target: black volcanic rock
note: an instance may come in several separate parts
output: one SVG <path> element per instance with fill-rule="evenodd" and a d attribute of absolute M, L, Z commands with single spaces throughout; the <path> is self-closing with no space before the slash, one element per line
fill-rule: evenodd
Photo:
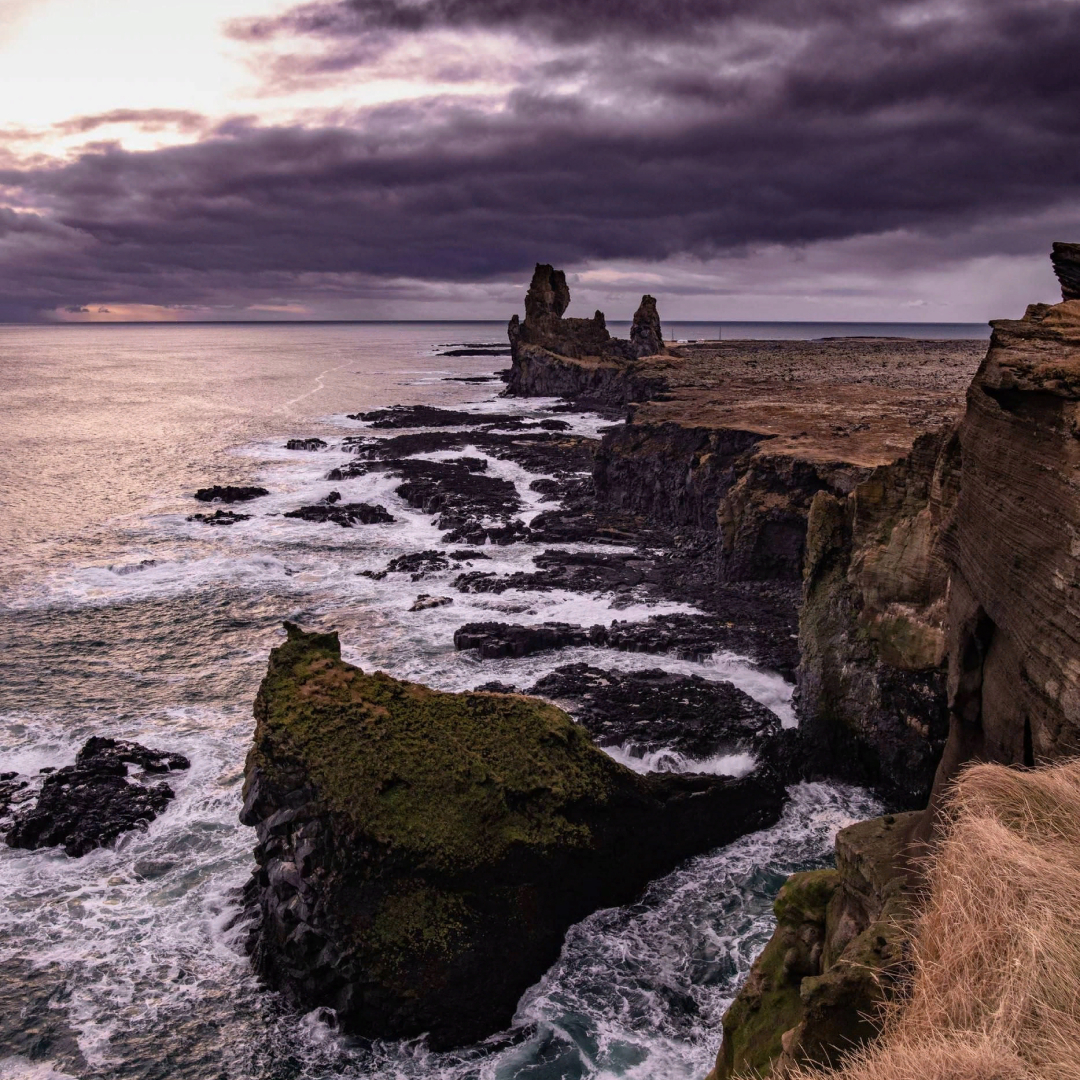
<path fill-rule="evenodd" d="M 91 738 L 80 751 L 75 764 L 48 773 L 34 808 L 16 815 L 6 838 L 10 846 L 30 849 L 62 845 L 69 856 L 78 857 L 95 848 L 111 845 L 121 833 L 135 829 L 143 829 L 163 811 L 175 794 L 167 783 L 148 784 L 126 779 L 127 764 L 133 764 L 150 773 L 162 773 L 188 768 L 190 763 L 183 755 L 151 749 L 136 743 L 105 738 Z"/>
<path fill-rule="evenodd" d="M 210 487 L 199 489 L 194 496 L 198 500 L 206 502 L 217 501 L 228 503 L 242 502 L 268 495 L 269 491 L 263 487 L 253 486 L 215 485 Z"/>
<path fill-rule="evenodd" d="M 335 503 L 310 505 L 286 512 L 283 516 L 289 518 L 297 518 L 312 522 L 333 522 L 343 527 L 351 527 L 356 524 L 391 523 L 396 519 L 380 504 L 354 503 Z"/>
<path fill-rule="evenodd" d="M 410 406 L 396 405 L 388 408 L 361 413 L 349 414 L 349 418 L 368 422 L 375 429 L 410 429 L 434 427 L 453 427 L 460 426 L 495 427 L 514 426 L 523 423 L 520 417 L 508 414 L 486 414 L 444 409 L 425 405 Z"/>
<path fill-rule="evenodd" d="M 477 1042 L 509 1024 L 521 994 L 556 960 L 567 928 L 592 911 L 633 901 L 648 882 L 690 856 L 776 821 L 784 799 L 783 787 L 767 769 L 743 779 L 665 774 L 637 775 L 596 748 L 582 727 L 548 703 L 515 695 L 441 693 L 378 673 L 370 675 L 342 662 L 336 634 L 308 634 L 289 624 L 289 640 L 274 650 L 255 704 L 256 732 L 247 763 L 242 821 L 257 830 L 256 869 L 250 893 L 260 916 L 250 944 L 257 971 L 302 1009 L 332 1006 L 344 1031 L 376 1038 L 409 1038 L 425 1033 L 433 1050 Z"/>
<path fill-rule="evenodd" d="M 593 644 L 603 644 L 606 638 L 606 629 L 600 625 L 590 630 L 576 625 L 552 622 L 531 626 L 491 622 L 463 624 L 454 634 L 454 645 L 459 650 L 476 649 L 482 659 L 492 659 L 527 656 L 540 651 Z"/>
<path fill-rule="evenodd" d="M 226 526 L 250 519 L 251 515 L 218 508 L 215 512 L 207 514 L 201 513 L 188 516 L 185 520 L 198 522 L 212 526 Z"/>
<path fill-rule="evenodd" d="M 307 451 L 311 452 L 325 449 L 328 445 L 326 441 L 316 437 L 310 437 L 308 438 L 302 438 L 289 439 L 286 444 L 285 448 L 289 450 L 303 451 Z"/>
<path fill-rule="evenodd" d="M 666 748 L 698 760 L 726 753 L 755 751 L 780 731 L 779 717 L 729 682 L 675 674 L 661 669 L 627 672 L 607 670 L 580 663 L 562 666 L 533 685 L 526 693 L 545 697 L 569 712 L 601 746 L 631 746 L 640 754 Z"/>
<path fill-rule="evenodd" d="M 1075 300 L 1080 299 L 1080 244 L 1076 243 L 1054 242 L 1051 258 L 1053 267 L 1061 286 L 1063 300 Z"/>

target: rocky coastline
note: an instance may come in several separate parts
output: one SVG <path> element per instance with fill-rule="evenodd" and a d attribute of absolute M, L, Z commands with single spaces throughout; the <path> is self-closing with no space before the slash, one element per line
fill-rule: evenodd
<path fill-rule="evenodd" d="M 481 1040 L 508 1022 L 518 996 L 551 962 L 568 925 L 601 905 L 627 902 L 664 867 L 776 818 L 789 782 L 827 777 L 873 788 L 894 813 L 840 832 L 836 869 L 795 875 L 776 898 L 777 930 L 725 1019 L 715 1078 L 828 1064 L 876 1034 L 875 1012 L 904 984 L 918 864 L 949 782 L 973 758 L 1028 766 L 1058 759 L 1075 749 L 1076 617 L 1069 590 L 1076 577 L 1072 488 L 1080 373 L 1080 302 L 1069 300 L 1071 251 L 1054 249 L 1067 300 L 995 326 L 988 354 L 980 342 L 861 340 L 665 344 L 655 300 L 644 296 L 627 341 L 610 337 L 604 317 L 565 319 L 570 292 L 560 271 L 538 265 L 521 319 L 511 320 L 507 395 L 556 397 L 621 421 L 593 440 L 567 433 L 561 421 L 401 407 L 357 416 L 388 435 L 352 438 L 353 461 L 328 475 L 335 480 L 382 470 L 403 479 L 397 494 L 435 518 L 451 551 L 423 551 L 368 575 L 439 573 L 458 562 L 457 593 L 564 590 L 691 601 L 700 613 L 604 625 L 463 623 L 453 641 L 481 661 L 567 650 L 567 662 L 531 686 L 492 680 L 470 695 L 441 694 L 343 665 L 335 637 L 290 628 L 261 689 L 242 820 L 258 829 L 251 946 L 259 973 L 303 1007 L 332 1006 L 345 1030 L 386 1038 L 425 1034 L 435 1048 Z M 648 670 L 631 675 L 573 658 L 582 647 L 700 657 L 727 648 L 795 682 L 796 732 L 730 685 Z M 424 844 L 432 761 L 456 778 L 443 800 L 494 800 L 468 859 L 452 866 Z M 573 778 L 586 761 L 605 778 L 587 792 L 491 770 L 491 764 L 538 723 L 546 731 L 531 756 L 541 763 L 554 745 L 576 759 L 555 769 Z M 588 738 L 645 762 L 747 757 L 750 771 L 740 777 L 625 770 Z M 603 554 L 537 549 L 534 571 L 503 575 L 485 568 L 483 545 L 604 543 Z M 525 520 L 514 487 L 487 475 L 480 453 L 544 475 L 532 485 L 556 505 Z M 362 793 L 340 799 L 340 769 L 329 779 L 325 732 L 357 744 L 342 754 L 362 787 L 373 759 L 387 766 Z M 417 702 L 424 717 L 424 764 L 409 749 Z M 482 717 L 483 734 L 463 756 L 457 729 Z M 478 826 L 461 818 L 455 844 Z M 513 841 L 486 848 L 491 829 Z M 417 462 L 434 451 L 462 457 Z"/>

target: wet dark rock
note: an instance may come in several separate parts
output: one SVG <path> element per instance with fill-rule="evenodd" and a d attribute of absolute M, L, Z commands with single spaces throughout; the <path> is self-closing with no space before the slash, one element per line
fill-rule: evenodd
<path fill-rule="evenodd" d="M 544 591 L 559 589 L 589 593 L 614 591 L 627 592 L 645 584 L 658 584 L 659 576 L 651 562 L 635 554 L 601 554 L 555 551 L 547 551 L 532 560 L 538 569 L 534 573 L 520 572 L 502 576 L 477 571 L 460 575 L 453 584 L 462 592 L 487 593 L 501 593 L 509 589 Z"/>
<path fill-rule="evenodd" d="M 462 461 L 474 462 L 478 459 L 439 462 L 410 460 L 394 461 L 390 467 L 404 478 L 404 483 L 394 490 L 410 506 L 430 514 L 452 515 L 456 519 L 479 518 L 506 518 L 521 511 L 521 504 L 516 487 L 511 481 L 487 475 Z M 439 529 L 455 528 L 454 524 L 440 522 Z"/>
<path fill-rule="evenodd" d="M 409 573 L 414 581 L 421 579 L 429 573 L 435 573 L 449 569 L 450 563 L 443 552 L 433 549 L 415 552 L 396 557 L 389 562 L 383 571 L 363 571 L 361 575 L 380 581 L 390 573 Z"/>
<path fill-rule="evenodd" d="M 353 414 L 349 414 L 349 418 L 366 422 L 376 429 L 411 429 L 433 427 L 479 426 L 500 426 L 522 423 L 519 416 L 508 414 L 487 414 L 445 409 L 424 405 L 405 406 L 397 405 L 388 408 Z"/>
<path fill-rule="evenodd" d="M 178 753 L 151 749 L 134 742 L 103 737 L 91 737 L 76 756 L 76 766 L 87 766 L 93 764 L 116 766 L 122 764 L 133 764 L 149 773 L 163 773 L 190 768 L 190 760 L 185 756 Z"/>
<path fill-rule="evenodd" d="M 77 755 L 75 765 L 63 767 L 47 775 L 33 808 L 16 814 L 6 838 L 10 846 L 30 849 L 63 845 L 68 856 L 79 857 L 96 848 L 111 845 L 120 834 L 135 829 L 143 829 L 164 810 L 175 795 L 167 783 L 148 784 L 127 779 L 127 765 L 132 764 L 155 774 L 189 768 L 189 761 L 183 755 L 151 749 L 136 743 L 105 738 L 91 738 Z"/>
<path fill-rule="evenodd" d="M 490 560 L 490 556 L 485 553 L 469 549 L 448 552 L 448 557 L 453 560 L 460 562 L 470 562 L 476 560 Z"/>
<path fill-rule="evenodd" d="M 341 501 L 342 496 L 340 492 L 336 490 L 332 490 L 327 496 L 325 500 L 328 505 L 332 505 Z"/>
<path fill-rule="evenodd" d="M 589 629 L 571 624 L 551 622 L 530 626 L 493 622 L 468 623 L 454 632 L 454 646 L 459 650 L 476 649 L 481 659 L 496 659 L 508 657 L 521 657 L 547 650 L 603 644 L 606 638 L 606 628 L 599 626 Z"/>
<path fill-rule="evenodd" d="M 568 422 L 551 419 L 546 419 L 539 422 L 539 427 L 544 430 L 555 431 L 563 431 L 570 430 L 571 426 Z"/>
<path fill-rule="evenodd" d="M 256 702 L 256 736 L 247 764 L 242 820 L 258 832 L 253 896 L 260 918 L 251 943 L 256 970 L 302 1009 L 334 1007 L 343 1031 L 368 1037 L 405 1038 L 425 1033 L 433 1050 L 473 1043 L 508 1025 L 522 993 L 557 959 L 567 927 L 594 910 L 633 901 L 648 881 L 694 854 L 776 821 L 784 798 L 782 784 L 766 771 L 741 779 L 664 774 L 636 775 L 598 750 L 581 727 L 551 705 L 523 697 L 481 693 L 445 694 L 342 664 L 336 634 L 306 634 L 290 625 L 288 642 L 274 651 Z"/>
<path fill-rule="evenodd" d="M 328 443 L 320 438 L 316 437 L 303 438 L 291 439 L 287 441 L 285 448 L 289 450 L 314 452 L 327 448 Z"/>
<path fill-rule="evenodd" d="M 1053 242 L 1051 258 L 1054 270 L 1062 289 L 1062 297 L 1064 301 L 1080 299 L 1080 243 Z"/>
<path fill-rule="evenodd" d="M 512 352 L 507 348 L 498 347 L 494 348 L 466 348 L 449 350 L 440 353 L 437 355 L 452 357 L 493 356 L 509 356 Z M 462 381 L 483 381 L 476 379 L 461 380 Z"/>
<path fill-rule="evenodd" d="M 211 514 L 197 514 L 188 516 L 185 520 L 198 522 L 213 526 L 226 526 L 250 519 L 252 515 L 240 513 L 228 510 L 219 509 Z"/>
<path fill-rule="evenodd" d="M 545 650 L 586 645 L 610 648 L 625 652 L 670 653 L 685 659 L 699 661 L 723 650 L 746 656 L 763 668 L 775 671 L 792 681 L 798 660 L 797 643 L 791 638 L 777 637 L 769 626 L 762 628 L 751 622 L 743 626 L 721 616 L 679 613 L 653 616 L 643 621 L 613 621 L 609 626 L 597 625 L 588 628 L 565 623 L 549 623 L 532 626 L 491 622 L 466 624 L 455 632 L 454 642 L 457 649 L 477 649 L 480 658 L 518 657 Z"/>
<path fill-rule="evenodd" d="M 332 505 L 323 504 L 306 506 L 284 513 L 286 518 L 297 518 L 312 522 L 333 522 L 343 527 L 351 527 L 356 524 L 392 523 L 395 519 L 381 504 L 353 503 L 340 504 Z"/>
<path fill-rule="evenodd" d="M 444 515 L 436 522 L 439 528 L 451 528 L 441 538 L 444 543 L 460 543 L 480 545 L 491 544 L 502 546 L 523 542 L 529 539 L 530 533 L 529 528 L 519 519 L 500 526 L 486 526 L 474 519 L 463 520 L 452 515 Z"/>
<path fill-rule="evenodd" d="M 545 698 L 567 710 L 603 746 L 628 746 L 641 755 L 664 748 L 700 761 L 720 754 L 758 751 L 781 730 L 778 716 L 730 683 L 674 674 L 657 668 L 630 672 L 607 670 L 580 663 L 559 667 L 525 692 Z"/>
<path fill-rule="evenodd" d="M 194 496 L 198 500 L 206 502 L 217 501 L 228 503 L 242 502 L 268 495 L 269 491 L 263 487 L 255 486 L 214 485 L 210 487 L 199 489 Z"/>
<path fill-rule="evenodd" d="M 419 594 L 415 601 L 409 609 L 410 612 L 415 612 L 440 607 L 451 605 L 453 601 L 452 597 L 439 596 L 435 596 L 427 594 Z"/>
<path fill-rule="evenodd" d="M 592 470 L 594 453 L 599 444 L 597 440 L 574 435 L 534 429 L 519 433 L 505 433 L 486 431 L 442 431 L 416 432 L 383 438 L 364 436 L 348 437 L 343 443 L 344 448 L 353 452 L 358 460 L 328 474 L 330 480 L 344 479 L 369 473 L 372 461 L 391 461 L 423 454 L 474 449 L 500 460 L 510 460 L 531 472 L 559 475 L 588 473 Z"/>

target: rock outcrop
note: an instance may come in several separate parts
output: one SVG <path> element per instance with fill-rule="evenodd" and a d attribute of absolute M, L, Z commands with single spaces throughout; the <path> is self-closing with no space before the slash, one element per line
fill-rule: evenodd
<path fill-rule="evenodd" d="M 802 737 L 809 771 L 875 787 L 895 806 L 916 809 L 926 805 L 947 732 L 944 622 L 948 575 L 941 538 L 942 526 L 954 509 L 960 472 L 959 443 L 954 428 L 920 436 L 909 455 L 890 465 L 878 467 L 844 499 L 823 491 L 815 496 L 809 516 L 803 602 L 800 612 L 800 665 L 798 678 Z"/>
<path fill-rule="evenodd" d="M 6 838 L 9 846 L 32 849 L 61 845 L 70 857 L 79 857 L 96 848 L 112 845 L 122 833 L 146 827 L 164 810 L 175 794 L 166 782 L 149 783 L 127 777 L 129 763 L 147 774 L 160 774 L 189 768 L 189 760 L 181 754 L 151 749 L 136 743 L 94 736 L 79 751 L 75 764 L 48 772 L 33 808 L 15 814 Z M 7 784 L 17 779 L 16 774 L 5 774 Z"/>
<path fill-rule="evenodd" d="M 662 380 L 635 378 L 633 361 L 645 356 L 666 353 L 655 298 L 644 295 L 632 323 L 630 341 L 611 337 L 603 312 L 596 311 L 592 319 L 563 318 L 571 297 L 564 273 L 546 264 L 537 264 L 525 301 L 525 321 L 515 314 L 507 326 L 513 360 L 506 393 L 514 395 L 572 396 L 602 408 L 620 408 L 636 396 L 662 390 Z"/>
<path fill-rule="evenodd" d="M 783 798 L 782 786 L 766 770 L 741 779 L 665 774 L 637 775 L 609 758 L 560 709 L 530 698 L 486 693 L 447 694 L 343 664 L 336 634 L 306 633 L 287 623 L 288 641 L 274 650 L 255 704 L 256 738 L 248 758 L 242 821 L 257 828 L 255 895 L 260 918 L 252 940 L 256 968 L 302 1007 L 333 1006 L 344 1029 L 369 1036 L 398 1037 L 427 1034 L 432 1047 L 466 1044 L 489 1035 L 509 1022 L 520 994 L 556 959 L 566 927 L 597 908 L 628 902 L 654 877 L 688 856 L 776 820 Z"/>
<path fill-rule="evenodd" d="M 1080 244 L 1074 243 L 1054 242 L 1051 257 L 1054 269 L 1060 283 L 1063 301 L 1080 300 Z"/>
<path fill-rule="evenodd" d="M 948 697 L 951 725 L 936 784 L 939 794 L 964 762 L 974 760 L 1027 765 L 1050 762 L 1080 751 L 1080 496 L 1080 300 L 1053 305 L 1032 305 L 1022 320 L 995 322 L 990 349 L 969 390 L 959 440 L 963 459 L 956 511 L 943 539 L 951 569 L 945 643 L 949 658 Z"/>
<path fill-rule="evenodd" d="M 633 317 L 629 338 L 630 352 L 637 358 L 661 354 L 666 352 L 662 328 L 657 308 L 657 300 L 652 296 L 647 294 L 642 297 L 641 302 Z"/>
<path fill-rule="evenodd" d="M 837 868 L 798 873 L 789 877 L 773 904 L 778 926 L 723 1020 L 723 1039 L 710 1080 L 729 1080 L 736 1076 L 783 1077 L 792 1066 L 826 1064 L 878 1034 L 877 1009 L 896 994 L 906 971 L 907 932 L 915 904 L 904 865 L 903 850 L 915 814 L 883 817 L 851 826 L 838 833 L 836 844 Z"/>

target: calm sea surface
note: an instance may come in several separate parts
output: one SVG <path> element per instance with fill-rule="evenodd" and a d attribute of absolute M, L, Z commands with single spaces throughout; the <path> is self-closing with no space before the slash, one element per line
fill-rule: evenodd
<path fill-rule="evenodd" d="M 826 785 L 800 785 L 780 825 L 692 861 L 654 886 L 634 907 L 597 913 L 569 932 L 561 959 L 522 999 L 514 1028 L 491 1044 L 452 1054 L 431 1055 L 422 1044 L 346 1041 L 314 1015 L 295 1015 L 254 981 L 241 947 L 236 891 L 250 873 L 254 832 L 238 824 L 243 761 L 252 736 L 251 702 L 283 619 L 340 631 L 348 660 L 443 688 L 460 690 L 497 678 L 521 685 L 570 660 L 565 654 L 484 663 L 453 651 L 452 630 L 473 618 L 610 622 L 611 597 L 563 593 L 456 596 L 451 607 L 410 614 L 417 585 L 360 577 L 398 554 L 440 546 L 428 517 L 403 505 L 383 473 L 331 484 L 325 473 L 348 458 L 339 441 L 365 427 L 344 414 L 394 403 L 425 403 L 530 414 L 551 402 L 495 400 L 502 384 L 453 381 L 506 367 L 506 357 L 440 357 L 446 345 L 505 342 L 505 324 L 439 324 L 0 327 L 0 772 L 64 765 L 91 734 L 116 735 L 189 755 L 193 769 L 170 778 L 178 797 L 149 829 L 75 861 L 56 851 L 0 850 L 0 1077 L 446 1077 L 702 1077 L 716 1049 L 720 1015 L 771 928 L 770 901 L 784 874 L 827 859 L 835 829 L 876 809 L 865 792 Z M 790 721 L 790 686 L 727 653 L 702 663 L 586 650 L 578 658 L 614 667 L 663 666 L 732 681 Z M 724 324 L 723 337 L 981 336 L 981 328 L 942 327 Z M 195 489 L 213 483 L 261 483 L 272 494 L 246 509 L 253 518 L 224 529 L 189 522 Z M 398 518 L 393 524 L 347 529 L 283 518 L 282 511 L 323 498 L 335 486 L 347 501 L 380 501 Z M 528 474 L 512 463 L 492 461 L 489 470 L 518 484 L 528 517 L 541 509 Z M 493 550 L 492 571 L 531 569 L 531 552 L 523 546 Z M 285 439 L 313 434 L 331 444 L 318 454 L 284 450 Z M 619 619 L 689 608 L 671 603 L 618 609 Z M 674 325 L 679 338 L 716 337 L 715 324 Z M 598 417 L 570 414 L 575 431 L 596 434 Z"/>

